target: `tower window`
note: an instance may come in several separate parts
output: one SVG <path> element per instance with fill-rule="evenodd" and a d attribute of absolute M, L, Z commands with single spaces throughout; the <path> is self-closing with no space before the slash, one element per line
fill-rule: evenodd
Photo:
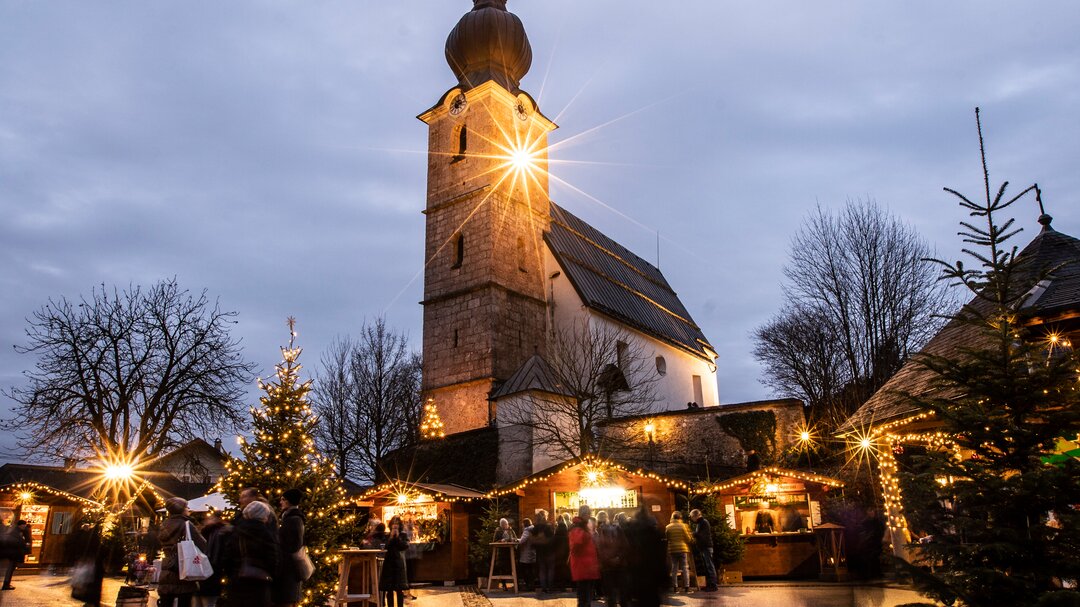
<path fill-rule="evenodd" d="M 463 124 L 457 131 L 457 153 L 452 157 L 451 162 L 456 162 L 464 159 L 467 148 L 468 138 L 467 127 Z"/>
<path fill-rule="evenodd" d="M 629 352 L 629 345 L 625 342 L 620 340 L 616 342 L 617 365 L 620 370 L 626 370 L 626 365 L 628 364 Z"/>
<path fill-rule="evenodd" d="M 518 270 L 522 272 L 528 272 L 526 253 L 525 241 L 523 237 L 519 236 L 517 239 L 517 248 Z"/>
<path fill-rule="evenodd" d="M 699 405 L 704 405 L 703 398 L 702 380 L 700 375 L 692 375 L 692 382 L 694 398 L 694 402 Z"/>
<path fill-rule="evenodd" d="M 453 249 L 453 262 L 450 268 L 459 268 L 462 266 L 464 254 L 464 235 L 460 233 L 454 238 Z"/>
<path fill-rule="evenodd" d="M 459 333 L 457 329 L 455 329 L 453 333 L 453 347 L 456 348 L 459 346 Z"/>
<path fill-rule="evenodd" d="M 667 371 L 666 359 L 662 356 L 657 356 L 655 359 L 656 369 L 658 374 L 662 376 L 666 375 Z"/>

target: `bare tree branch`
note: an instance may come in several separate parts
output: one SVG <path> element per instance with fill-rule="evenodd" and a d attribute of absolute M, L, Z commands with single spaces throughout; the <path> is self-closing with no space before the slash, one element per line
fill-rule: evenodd
<path fill-rule="evenodd" d="M 384 319 L 380 318 L 373 323 L 363 325 L 359 339 L 339 339 L 323 356 L 319 376 L 312 398 L 321 422 L 317 440 L 321 449 L 336 460 L 342 475 L 362 482 L 375 483 L 378 479 L 378 462 L 393 450 L 413 444 L 418 440 L 419 424 L 422 408 L 420 393 L 420 357 L 408 350 L 407 336 L 387 327 Z"/>
<path fill-rule="evenodd" d="M 764 382 L 780 394 L 801 397 L 817 418 L 840 420 L 882 386 L 942 325 L 941 317 L 956 305 L 932 264 L 930 248 L 917 233 L 871 201 L 855 201 L 834 215 L 819 206 L 792 240 L 790 261 L 785 267 L 787 308 L 753 333 L 759 343 L 754 356 L 767 367 Z"/>
<path fill-rule="evenodd" d="M 653 412 L 658 401 L 657 388 L 660 378 L 655 368 L 653 351 L 647 349 L 643 340 L 609 323 L 579 323 L 568 329 L 554 332 L 549 342 L 546 359 L 566 397 L 550 395 L 534 396 L 498 412 L 500 423 L 521 426 L 529 429 L 526 448 L 544 447 L 555 457 L 570 458 L 592 453 L 600 453 L 617 445 L 601 443 L 597 427 L 603 420 Z"/>
<path fill-rule="evenodd" d="M 202 292 L 195 296 L 169 278 L 146 289 L 135 286 L 123 291 L 103 286 L 75 303 L 65 298 L 51 300 L 28 320 L 27 345 L 15 347 L 17 352 L 36 356 L 35 369 L 26 373 L 27 386 L 13 388 L 8 394 L 17 404 L 13 418 L 3 421 L 3 428 L 20 434 L 20 446 L 28 451 L 53 457 L 89 457 L 96 453 L 125 453 L 149 458 L 182 441 L 234 431 L 241 419 L 245 386 L 253 379 L 254 366 L 243 361 L 239 342 L 228 335 L 236 313 L 223 311 Z"/>

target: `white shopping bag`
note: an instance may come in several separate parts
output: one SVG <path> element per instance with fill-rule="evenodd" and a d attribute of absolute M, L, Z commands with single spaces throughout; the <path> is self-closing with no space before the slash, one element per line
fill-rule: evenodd
<path fill-rule="evenodd" d="M 192 540 L 190 535 L 191 525 L 188 521 L 185 528 L 185 539 L 179 542 L 177 546 L 179 565 L 179 575 L 181 580 L 197 581 L 204 580 L 213 575 L 213 569 L 207 556 L 201 552 Z"/>

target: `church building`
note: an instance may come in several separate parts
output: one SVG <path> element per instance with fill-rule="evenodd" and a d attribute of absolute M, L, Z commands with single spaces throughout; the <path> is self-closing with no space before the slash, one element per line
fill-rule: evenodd
<path fill-rule="evenodd" d="M 649 361 L 648 373 L 655 376 L 655 400 L 659 410 L 719 404 L 715 352 L 660 270 L 548 198 L 547 135 L 557 127 L 519 85 L 533 61 L 531 48 L 520 18 L 507 11 L 503 0 L 477 0 L 446 39 L 446 58 L 458 82 L 418 118 L 429 126 L 423 333 L 423 388 L 426 401 L 435 403 L 449 434 L 495 425 L 499 418 L 495 398 L 514 374 L 547 358 L 553 337 L 608 326 L 621 338 L 600 346 L 610 349 L 610 362 L 616 369 L 631 350 Z M 631 388 L 636 378 L 623 377 Z"/>
<path fill-rule="evenodd" d="M 424 284 L 422 392 L 425 400 L 424 441 L 388 455 L 380 464 L 383 482 L 366 495 L 376 516 L 401 515 L 414 529 L 442 531 L 420 534 L 426 557 L 417 563 L 416 579 L 445 580 L 464 577 L 470 530 L 462 529 L 470 503 L 500 497 L 513 504 L 515 526 L 541 508 L 553 513 L 574 512 L 582 503 L 611 512 L 631 513 L 643 507 L 666 520 L 702 484 L 744 475 L 754 451 L 766 465 L 793 443 L 805 421 L 801 401 L 786 399 L 720 405 L 717 381 L 717 353 L 659 269 L 548 197 L 548 136 L 556 127 L 521 84 L 532 63 L 532 51 L 521 19 L 506 10 L 506 0 L 477 0 L 449 34 L 444 52 L 457 82 L 418 118 L 429 127 Z M 761 469 L 762 487 L 790 487 L 790 495 L 771 492 L 772 505 L 802 503 L 809 521 L 813 503 L 802 480 L 786 483 L 772 467 Z M 788 552 L 770 544 L 770 554 Z"/>

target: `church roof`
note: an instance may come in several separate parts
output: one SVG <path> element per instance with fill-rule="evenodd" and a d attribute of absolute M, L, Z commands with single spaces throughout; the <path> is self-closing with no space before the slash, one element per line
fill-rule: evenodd
<path fill-rule="evenodd" d="M 1080 240 L 1055 230 L 1050 225 L 1051 217 L 1044 215 L 1040 219 L 1044 229 L 1017 255 L 1017 283 L 1021 285 L 1018 295 L 1029 294 L 1022 308 L 1044 321 L 1067 310 L 1080 311 Z M 909 361 L 865 403 L 837 430 L 842 433 L 855 430 L 864 430 L 869 427 L 918 413 L 919 409 L 908 396 L 923 396 L 935 390 L 935 374 L 916 361 Z M 974 326 L 954 319 L 947 323 L 922 349 L 922 353 L 945 357 L 955 355 L 962 351 L 980 347 L 985 338 Z M 975 297 L 966 307 L 977 312 L 989 309 L 989 303 Z M 1041 276 L 1049 270 L 1049 276 Z"/>
<path fill-rule="evenodd" d="M 585 305 L 648 335 L 682 348 L 711 362 L 715 355 L 713 349 L 659 269 L 627 249 L 571 213 L 553 203 L 551 207 L 551 228 L 545 239 L 551 251 Z"/>
<path fill-rule="evenodd" d="M 572 396 L 558 381 L 554 372 L 545 360 L 539 354 L 534 354 L 509 378 L 490 396 L 491 400 L 527 391 L 536 391 L 559 395 Z"/>

